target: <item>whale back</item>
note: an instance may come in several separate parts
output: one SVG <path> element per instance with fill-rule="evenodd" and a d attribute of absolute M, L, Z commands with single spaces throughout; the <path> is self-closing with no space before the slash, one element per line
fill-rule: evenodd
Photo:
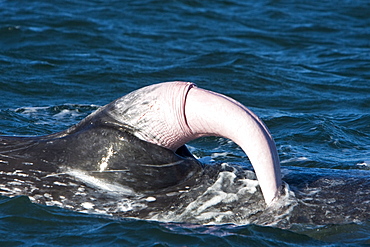
<path fill-rule="evenodd" d="M 183 183 L 202 171 L 202 166 L 190 153 L 185 146 L 180 147 L 176 152 L 142 140 L 132 134 L 133 129 L 118 121 L 107 114 L 106 107 L 104 107 L 83 120 L 78 124 L 65 131 L 55 134 L 37 137 L 14 137 L 4 136 L 0 137 L 0 170 L 4 173 L 19 171 L 23 173 L 32 173 L 35 177 L 35 171 L 41 172 L 44 176 L 49 174 L 64 173 L 74 170 L 82 171 L 89 175 L 99 179 L 129 187 L 136 191 L 152 191 L 169 188 Z"/>

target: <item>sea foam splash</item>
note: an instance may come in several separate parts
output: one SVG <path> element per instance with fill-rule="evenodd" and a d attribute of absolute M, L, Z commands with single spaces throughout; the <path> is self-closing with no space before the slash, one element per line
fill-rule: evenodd
<path fill-rule="evenodd" d="M 206 168 L 204 173 L 194 185 L 181 188 L 171 191 L 154 191 L 150 193 L 137 193 L 130 188 L 97 178 L 86 172 L 77 170 L 68 170 L 64 173 L 52 174 L 42 178 L 42 182 L 45 187 L 45 192 L 41 194 L 28 195 L 32 202 L 60 207 L 80 212 L 123 217 L 128 217 L 166 222 L 185 222 L 199 224 L 233 224 L 242 225 L 249 224 L 270 225 L 282 227 L 286 227 L 289 222 L 290 213 L 297 204 L 293 193 L 286 184 L 282 188 L 279 199 L 267 208 L 254 173 L 229 164 L 224 163 L 217 165 L 211 165 Z M 22 171 L 12 174 L 14 181 L 20 181 L 16 184 L 12 183 L 10 188 L 6 187 L 9 196 L 21 195 L 23 191 L 22 184 L 27 183 L 32 187 L 35 182 L 29 177 L 24 177 Z"/>

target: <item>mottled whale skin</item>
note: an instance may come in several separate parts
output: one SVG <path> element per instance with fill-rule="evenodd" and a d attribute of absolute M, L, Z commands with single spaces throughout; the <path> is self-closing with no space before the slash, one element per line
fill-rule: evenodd
<path fill-rule="evenodd" d="M 280 165 L 275 144 L 267 128 L 257 116 L 240 103 L 226 96 L 199 88 L 194 83 L 177 81 L 151 85 L 132 92 L 100 108 L 88 116 L 79 123 L 64 131 L 50 135 L 28 137 L 0 136 L 0 193 L 6 196 L 27 195 L 33 202 L 75 210 L 152 219 L 185 220 L 194 216 L 194 203 L 203 203 L 203 199 L 210 200 L 205 210 L 211 209 L 210 205 L 223 202 L 223 198 L 233 191 L 233 200 L 240 198 L 238 207 L 232 207 L 242 211 L 243 219 L 247 219 L 249 214 L 255 214 L 256 208 L 263 209 L 278 199 L 283 188 L 280 173 Z M 201 136 L 221 136 L 235 141 L 247 154 L 255 170 L 258 182 L 257 184 L 255 175 L 227 165 L 219 165 L 205 166 L 195 159 L 184 144 Z M 168 215 L 164 216 L 161 212 L 168 212 L 174 216 L 182 216 L 175 219 Z M 170 213 L 177 209 L 182 212 Z M 221 189 L 228 190 L 226 194 Z"/>
<path fill-rule="evenodd" d="M 318 173 L 314 177 L 302 168 L 290 169 L 283 179 L 291 186 L 292 190 L 281 181 L 279 162 L 275 145 L 264 124 L 243 105 L 225 96 L 197 88 L 194 84 L 185 82 L 170 82 L 148 86 L 132 92 L 95 111 L 79 123 L 64 131 L 50 135 L 29 137 L 0 136 L 0 188 L 1 200 L 30 200 L 36 203 L 59 207 L 81 212 L 173 222 L 255 224 L 288 227 L 295 223 L 314 224 L 318 225 L 356 222 L 370 219 L 369 203 L 370 198 L 368 172 L 355 170 L 344 174 L 332 170 Z M 231 164 L 202 164 L 194 158 L 185 145 L 189 140 L 208 135 L 222 136 L 233 140 L 246 152 L 256 173 Z"/>
<path fill-rule="evenodd" d="M 31 173 L 37 171 L 43 174 L 58 174 L 65 173 L 71 170 L 81 170 L 92 176 L 129 187 L 136 191 L 155 191 L 177 185 L 188 180 L 202 171 L 202 165 L 191 155 L 186 146 L 182 146 L 175 152 L 166 148 L 141 140 L 132 134 L 130 129 L 101 110 L 92 114 L 75 126 L 65 131 L 51 135 L 36 137 L 0 137 L 0 164 L 2 173 L 8 172 L 22 171 L 22 173 Z"/>

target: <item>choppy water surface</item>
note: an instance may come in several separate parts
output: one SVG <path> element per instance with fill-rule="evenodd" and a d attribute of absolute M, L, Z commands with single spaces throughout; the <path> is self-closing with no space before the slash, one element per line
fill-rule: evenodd
<path fill-rule="evenodd" d="M 237 224 L 217 224 L 216 215 L 205 206 L 211 190 L 199 197 L 197 207 L 184 207 L 182 211 L 170 211 L 150 217 L 159 221 L 139 220 L 78 213 L 55 207 L 33 204 L 28 197 L 0 197 L 0 236 L 2 245 L 131 245 L 154 246 L 232 246 L 251 245 L 282 246 L 362 244 L 370 243 L 370 190 L 370 95 L 370 4 L 366 1 L 322 1 L 318 3 L 295 1 L 172 1 L 165 3 L 158 1 L 89 1 L 81 0 L 58 3 L 35 1 L 25 3 L 17 1 L 0 1 L 0 134 L 5 135 L 43 135 L 66 129 L 99 107 L 137 88 L 162 81 L 182 80 L 195 82 L 198 86 L 231 96 L 249 107 L 262 118 L 274 136 L 279 152 L 285 182 L 289 185 L 295 201 L 286 206 L 285 211 L 258 213 L 238 222 L 234 214 L 227 216 Z M 209 137 L 190 142 L 190 150 L 205 164 L 251 167 L 243 152 L 233 143 L 222 138 Z M 221 193 L 216 182 L 227 183 L 229 174 L 227 168 L 219 179 L 210 183 L 214 193 Z M 226 212 L 227 201 L 213 202 L 212 207 L 219 209 L 220 215 Z M 232 196 L 239 192 L 235 191 L 228 191 Z M 201 224 L 215 222 L 212 226 Z M 275 212 L 274 221 L 269 220 Z"/>

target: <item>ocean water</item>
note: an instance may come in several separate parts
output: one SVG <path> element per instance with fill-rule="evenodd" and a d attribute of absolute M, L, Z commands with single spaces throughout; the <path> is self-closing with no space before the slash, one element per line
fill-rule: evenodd
<path fill-rule="evenodd" d="M 147 0 L 127 2 L 121 1 L 36 1 L 26 2 L 1 0 L 0 8 L 0 135 L 44 135 L 63 130 L 78 122 L 99 107 L 138 88 L 158 82 L 177 80 L 192 81 L 200 87 L 222 93 L 234 98 L 250 108 L 265 122 L 275 139 L 280 157 L 284 181 L 288 184 L 295 200 L 282 215 L 269 212 L 275 221 L 266 223 L 263 219 L 266 215 L 257 214 L 256 219 L 244 223 L 212 224 L 190 220 L 146 220 L 71 211 L 60 207 L 34 204 L 28 196 L 0 196 L 0 245 L 5 246 L 252 246 L 320 246 L 364 245 L 370 243 L 370 36 L 370 3 L 366 1 L 251 1 L 224 0 L 210 1 L 159 1 Z M 189 143 L 190 151 L 204 163 L 237 165 L 247 169 L 252 169 L 244 153 L 232 142 L 223 138 L 207 137 Z"/>

